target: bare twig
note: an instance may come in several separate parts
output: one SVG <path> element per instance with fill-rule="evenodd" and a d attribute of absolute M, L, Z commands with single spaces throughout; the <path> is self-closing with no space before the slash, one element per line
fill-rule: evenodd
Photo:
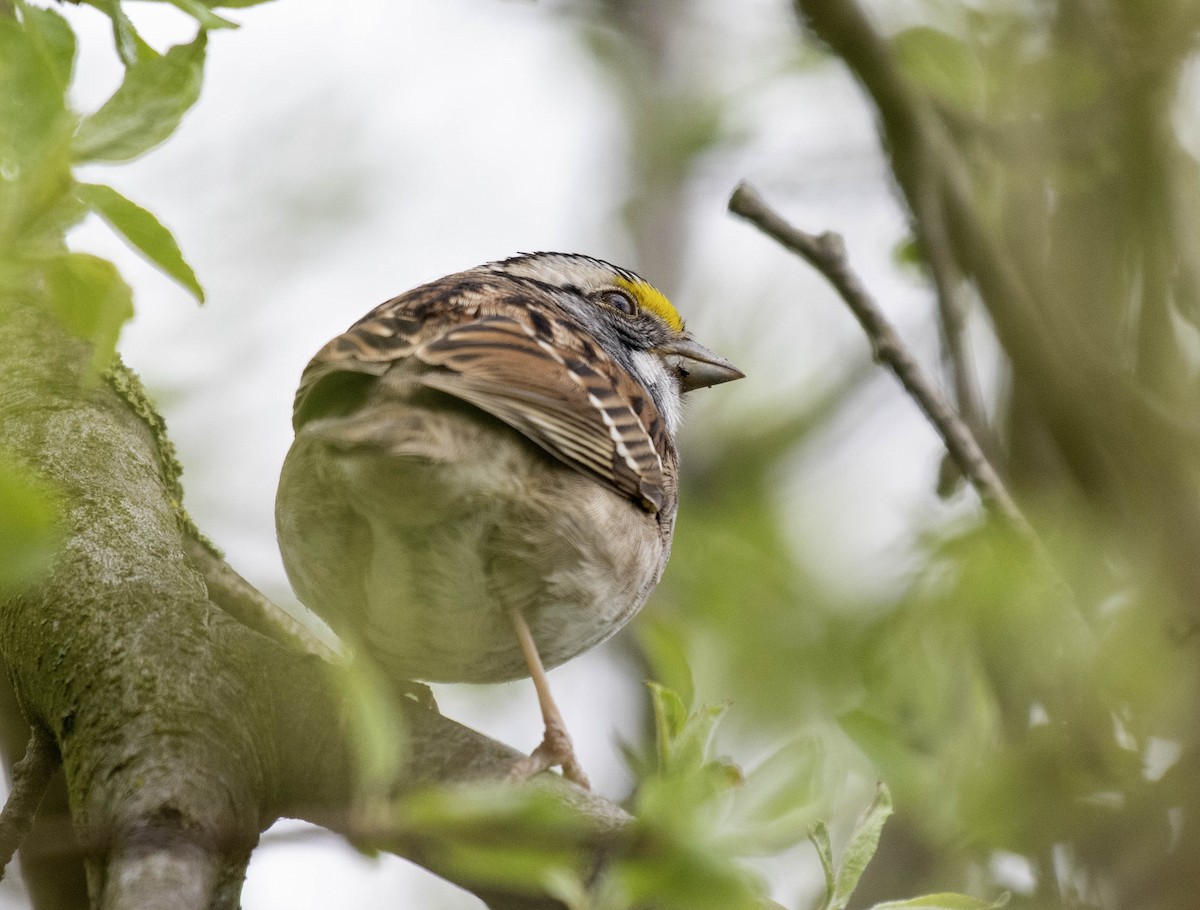
<path fill-rule="evenodd" d="M 834 286 L 860 323 L 871 342 L 875 359 L 890 369 L 937 430 L 958 467 L 973 484 L 986 506 L 1025 539 L 1036 543 L 1036 535 L 986 456 L 969 428 L 949 404 L 938 388 L 929 380 L 848 263 L 842 238 L 835 233 L 809 234 L 791 225 L 769 207 L 754 189 L 744 183 L 736 188 L 729 202 L 730 211 L 754 224 L 764 232 L 811 264 Z"/>
<path fill-rule="evenodd" d="M 941 219 L 931 218 L 926 220 L 918 217 L 921 222 L 922 244 L 933 282 L 940 315 L 944 351 L 954 383 L 955 400 L 960 414 L 985 452 L 994 460 L 999 454 L 988 421 L 970 347 L 966 317 L 959 281 L 960 275 Z"/>
<path fill-rule="evenodd" d="M 894 173 L 912 214 L 913 229 L 932 257 L 950 257 L 954 263 L 931 262 L 937 275 L 939 265 L 956 264 L 979 288 L 985 300 L 1004 301 L 1004 308 L 990 307 L 1003 343 L 1019 336 L 1021 344 L 1005 343 L 1005 348 L 1039 379 L 1039 386 L 1052 390 L 1069 375 L 1048 374 L 1046 364 L 1057 363 L 1060 351 L 1054 348 L 1045 329 L 1045 320 L 1054 314 L 1045 307 L 1032 269 L 1017 270 L 1009 251 L 1000 251 L 997 240 L 978 222 L 969 175 L 956 145 L 926 96 L 914 90 L 902 75 L 886 43 L 857 3 L 823 0 L 796 0 L 796 6 L 804 24 L 843 60 L 877 106 L 881 134 L 892 163 Z"/>
<path fill-rule="evenodd" d="M 60 764 L 59 754 L 50 733 L 43 728 L 34 727 L 31 733 L 25 756 L 12 767 L 12 786 L 0 816 L 0 880 L 9 863 L 31 829 L 38 809 L 50 779 Z"/>
<path fill-rule="evenodd" d="M 230 566 L 203 541 L 193 537 L 185 537 L 185 543 L 188 554 L 194 565 L 205 579 L 210 599 L 223 610 L 244 625 L 291 649 L 310 654 L 331 662 L 338 660 L 338 653 L 309 629 L 264 595 Z"/>
<path fill-rule="evenodd" d="M 1052 305 L 1042 272 L 1018 249 L 1006 245 L 979 221 L 970 176 L 962 155 L 926 96 L 914 89 L 902 74 L 886 42 L 857 3 L 840 0 L 794 0 L 804 24 L 843 60 L 877 107 L 882 138 L 891 159 L 894 174 L 913 215 L 914 231 L 935 249 L 942 240 L 965 275 L 975 282 L 990 311 L 1001 343 L 1019 371 L 1030 377 L 1049 419 L 1049 426 L 1071 458 L 1103 477 L 1105 458 L 1080 443 L 1095 438 L 1096 416 L 1089 385 L 1098 383 L 1121 396 L 1119 411 L 1160 422 L 1110 364 L 1073 340 L 1087 335 L 1069 324 L 1069 316 Z M 1068 344 L 1072 353 L 1071 370 L 1058 368 Z"/>

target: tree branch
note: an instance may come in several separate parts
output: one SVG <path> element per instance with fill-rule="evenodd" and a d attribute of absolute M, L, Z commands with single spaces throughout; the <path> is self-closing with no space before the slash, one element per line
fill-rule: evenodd
<path fill-rule="evenodd" d="M 818 235 L 809 234 L 789 224 L 768 206 L 754 189 L 744 183 L 736 188 L 729 202 L 730 211 L 754 224 L 767 234 L 811 264 L 833 285 L 859 322 L 871 342 L 875 359 L 890 369 L 935 428 L 961 471 L 971 482 L 988 508 L 1027 541 L 1036 542 L 1036 535 L 968 427 L 955 412 L 935 385 L 926 378 L 919 365 L 850 266 L 841 236 L 828 232 Z"/>
<path fill-rule="evenodd" d="M 187 535 L 184 546 L 193 564 L 204 578 L 210 599 L 223 610 L 244 625 L 288 648 L 332 662 L 337 661 L 340 656 L 334 649 L 319 638 L 307 627 L 261 593 L 226 562 L 205 540 Z"/>
<path fill-rule="evenodd" d="M 1054 418 L 1049 423 L 1067 452 L 1074 452 L 1081 470 L 1098 483 L 1104 476 L 1103 458 L 1081 442 L 1094 434 L 1095 415 L 1079 413 L 1079 404 L 1091 401 L 1089 385 L 1104 381 L 1116 391 L 1121 387 L 1110 366 L 1076 343 L 1083 334 L 1064 324 L 1065 316 L 1048 303 L 1036 267 L 1016 268 L 1020 259 L 980 223 L 974 208 L 971 180 L 953 140 L 926 97 L 914 90 L 897 65 L 883 37 L 877 32 L 860 6 L 852 0 L 795 0 L 803 23 L 840 57 L 876 105 L 884 144 L 889 154 L 898 185 L 908 203 L 914 233 L 935 252 L 942 243 L 979 287 L 1006 350 L 1023 373 L 1031 377 L 1039 391 L 1038 403 Z M 1061 351 L 1072 348 L 1072 370 L 1060 370 Z"/>
<path fill-rule="evenodd" d="M 0 816 L 0 879 L 2 879 L 13 856 L 32 828 L 37 812 L 52 776 L 59 766 L 59 757 L 52 738 L 44 729 L 35 726 L 31 731 L 27 749 L 23 758 L 11 768 L 12 785 Z"/>
<path fill-rule="evenodd" d="M 923 238 L 930 229 L 922 222 L 937 221 L 937 229 L 965 274 L 976 282 L 1007 354 L 1036 388 L 1038 404 L 1048 417 L 1048 425 L 1084 483 L 1097 487 L 1111 482 L 1114 441 L 1153 435 L 1172 445 L 1195 450 L 1198 427 L 1166 413 L 1131 382 L 1112 360 L 1092 348 L 1090 335 L 1067 308 L 1058 305 L 1058 296 L 1023 237 L 1014 244 L 980 220 L 970 175 L 959 149 L 927 97 L 915 90 L 900 70 L 886 42 L 855 0 L 794 0 L 803 23 L 845 63 L 877 108 L 883 142 L 892 160 L 893 172 L 909 206 L 915 233 Z M 1094 391 L 1102 387 L 1115 406 L 1107 406 Z M 1144 463 L 1133 469 L 1145 474 Z"/>
<path fill-rule="evenodd" d="M 958 411 L 985 453 L 992 459 L 999 459 L 1000 453 L 989 424 L 970 346 L 966 313 L 960 285 L 961 278 L 940 218 L 925 223 L 921 241 L 932 277 L 939 311 L 944 352 L 950 368 Z"/>
<path fill-rule="evenodd" d="M 163 906 L 163 898 L 169 896 L 172 910 L 209 910 L 214 907 L 223 910 L 238 910 L 240 888 L 231 895 L 219 893 L 218 882 L 222 875 L 222 868 L 214 853 L 197 844 L 182 840 L 167 847 L 166 842 L 176 839 L 170 835 L 164 841 L 152 843 L 143 848 L 133 845 L 123 847 L 111 860 L 100 905 L 106 910 L 143 910 L 148 907 Z"/>
<path fill-rule="evenodd" d="M 1108 510 L 1151 550 L 1158 552 L 1161 568 L 1171 578 L 1180 604 L 1200 616 L 1200 560 L 1200 510 L 1195 506 L 1193 465 L 1198 433 L 1189 412 L 1169 413 L 1098 340 L 1085 312 L 1063 305 L 1063 287 L 1043 261 L 1044 246 L 1036 241 L 1045 213 L 1039 209 L 1019 214 L 1012 224 L 985 222 L 965 158 L 926 97 L 904 76 L 888 44 L 855 0 L 794 0 L 804 24 L 845 63 L 875 105 L 897 183 L 907 201 L 920 237 L 922 220 L 936 219 L 964 275 L 974 281 L 993 321 L 999 339 L 1033 407 L 1032 419 L 1052 438 L 1063 463 L 1086 498 Z"/>

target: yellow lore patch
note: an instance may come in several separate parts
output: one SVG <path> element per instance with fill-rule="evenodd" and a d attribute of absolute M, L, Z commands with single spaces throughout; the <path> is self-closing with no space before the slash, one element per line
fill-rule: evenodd
<path fill-rule="evenodd" d="M 653 313 L 665 322 L 676 332 L 683 332 L 684 324 L 678 312 L 663 293 L 651 285 L 643 281 L 631 281 L 617 274 L 614 278 L 615 283 L 633 295 L 641 308 Z"/>

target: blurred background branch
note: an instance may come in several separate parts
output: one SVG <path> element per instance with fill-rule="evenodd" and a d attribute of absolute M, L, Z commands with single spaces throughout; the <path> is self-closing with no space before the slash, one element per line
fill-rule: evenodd
<path fill-rule="evenodd" d="M 987 505 L 1014 531 L 1041 553 L 1041 544 L 984 452 L 972 430 L 953 409 L 937 387 L 931 382 L 850 265 L 842 238 L 834 233 L 810 234 L 796 228 L 771 209 L 754 189 L 744 182 L 735 189 L 729 201 L 729 211 L 745 219 L 816 268 L 837 290 L 868 336 L 874 359 L 891 371 L 938 432 L 948 451 Z"/>
<path fill-rule="evenodd" d="M 1173 775 L 1128 764 L 1156 738 L 1171 743 L 1185 765 L 1195 753 L 1195 724 L 1182 721 L 1195 699 L 1194 639 L 1178 637 L 1200 615 L 1200 490 L 1197 485 L 1195 317 L 1188 314 L 1198 253 L 1179 243 L 1194 230 L 1178 200 L 1195 200 L 1196 162 L 1181 146 L 1172 110 L 1200 22 L 1195 4 L 1055 3 L 1036 12 L 995 3 L 968 10 L 947 7 L 922 23 L 882 22 L 880 8 L 861 3 L 796 0 L 801 19 L 850 69 L 872 102 L 920 254 L 940 293 L 961 274 L 985 308 L 1008 362 L 1010 391 L 1001 413 L 1006 470 L 1037 522 L 1084 591 L 1087 627 L 1068 634 L 1083 674 L 1032 672 L 1029 642 L 1015 665 L 995 651 L 982 627 L 972 632 L 1004 736 L 986 788 L 1014 800 L 1035 779 L 1054 778 L 1075 796 L 1014 813 L 988 844 L 1031 856 L 1038 900 L 1089 906 L 1182 906 L 1195 882 L 1178 827 L 1166 852 L 1147 847 L 1173 825 L 1195 826 L 1197 801 L 1168 781 Z M 1162 655 L 1171 670 L 1143 666 L 1130 677 L 1114 677 L 1113 639 L 1133 627 L 1140 642 L 1123 645 Z M 1030 636 L 1067 620 L 1043 592 L 1029 603 Z M 986 586 L 958 590 L 977 604 L 1002 592 L 994 575 Z M 1022 582 L 1011 582 L 997 609 L 1016 614 Z M 1122 795 L 1106 809 L 1085 808 L 1100 790 Z M 983 809 L 959 803 L 977 825 Z M 1027 577 L 1032 567 L 1017 562 L 1009 569 Z M 954 335 L 942 306 L 943 337 Z"/>

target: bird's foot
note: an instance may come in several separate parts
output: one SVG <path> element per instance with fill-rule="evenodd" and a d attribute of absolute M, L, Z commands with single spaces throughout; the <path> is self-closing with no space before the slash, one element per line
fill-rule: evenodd
<path fill-rule="evenodd" d="M 571 739 L 565 727 L 560 724 L 547 724 L 543 741 L 530 755 L 517 761 L 509 772 L 508 779 L 515 782 L 523 781 L 540 772 L 561 765 L 563 776 L 586 790 L 590 790 L 590 783 L 576 757 Z"/>

